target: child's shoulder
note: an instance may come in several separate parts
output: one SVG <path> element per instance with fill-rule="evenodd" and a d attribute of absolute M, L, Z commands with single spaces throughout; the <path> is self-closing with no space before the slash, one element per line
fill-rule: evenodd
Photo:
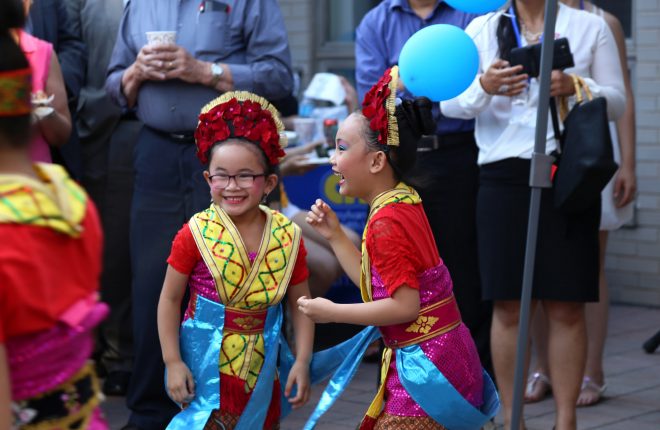
<path fill-rule="evenodd" d="M 371 221 L 387 218 L 394 220 L 407 220 L 419 213 L 420 210 L 423 210 L 420 204 L 412 204 L 401 202 L 397 203 L 392 203 L 383 207 L 371 217 Z"/>

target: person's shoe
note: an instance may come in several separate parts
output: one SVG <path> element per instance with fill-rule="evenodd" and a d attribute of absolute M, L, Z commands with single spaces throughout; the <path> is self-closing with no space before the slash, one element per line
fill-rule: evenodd
<path fill-rule="evenodd" d="M 602 385 L 597 384 L 594 380 L 587 376 L 584 376 L 580 392 L 576 404 L 579 407 L 591 406 L 596 404 L 600 402 L 607 387 L 606 383 Z"/>
<path fill-rule="evenodd" d="M 527 382 L 524 398 L 525 403 L 534 403 L 543 400 L 551 392 L 551 382 L 547 376 L 540 372 L 536 372 L 530 376 Z"/>
<path fill-rule="evenodd" d="M 125 396 L 127 391 L 131 375 L 131 373 L 126 371 L 113 371 L 109 372 L 103 384 L 103 394 L 110 396 Z"/>

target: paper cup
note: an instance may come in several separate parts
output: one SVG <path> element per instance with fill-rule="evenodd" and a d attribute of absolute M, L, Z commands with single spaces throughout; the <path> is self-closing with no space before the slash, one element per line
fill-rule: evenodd
<path fill-rule="evenodd" d="M 146 31 L 147 41 L 149 45 L 170 44 L 175 44 L 176 40 L 176 31 Z"/>

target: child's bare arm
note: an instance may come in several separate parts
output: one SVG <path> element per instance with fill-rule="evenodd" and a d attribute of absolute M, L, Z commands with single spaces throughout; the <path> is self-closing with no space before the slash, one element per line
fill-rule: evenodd
<path fill-rule="evenodd" d="M 309 365 L 312 355 L 314 336 L 314 323 L 298 310 L 297 301 L 300 297 L 305 297 L 310 295 L 308 283 L 306 280 L 294 286 L 290 286 L 287 293 L 289 307 L 291 311 L 296 343 L 295 347 L 296 353 L 296 360 L 287 380 L 285 390 L 285 396 L 289 397 L 289 402 L 296 408 L 304 405 L 309 400 L 310 390 Z M 290 397 L 291 391 L 295 383 L 297 386 L 296 396 Z"/>
<path fill-rule="evenodd" d="M 335 322 L 364 325 L 382 326 L 403 323 L 415 320 L 418 316 L 420 307 L 419 294 L 417 290 L 404 285 L 396 290 L 392 297 L 367 303 L 343 304 L 337 304 L 323 298 L 310 299 L 306 298 L 299 299 L 298 306 L 302 313 L 318 323 L 327 322 Z"/>
<path fill-rule="evenodd" d="M 184 403 L 190 401 L 194 395 L 194 381 L 191 373 L 181 358 L 179 346 L 179 332 L 181 303 L 184 295 L 188 280 L 188 276 L 175 270 L 172 266 L 168 265 L 164 283 L 159 300 L 157 314 L 158 329 L 164 363 L 167 368 L 167 388 L 170 395 L 175 402 Z"/>
<path fill-rule="evenodd" d="M 9 378 L 9 371 L 6 351 L 4 344 L 0 343 L 0 430 L 8 430 L 10 429 L 12 413 L 11 412 L 11 396 Z"/>
<path fill-rule="evenodd" d="M 292 312 L 292 318 L 296 341 L 296 360 L 305 360 L 308 364 L 311 359 L 314 339 L 314 322 L 302 314 L 298 309 L 297 302 L 300 297 L 310 297 L 310 292 L 307 279 L 296 285 L 290 286 L 287 292 L 289 306 Z"/>
<path fill-rule="evenodd" d="M 180 310 L 188 279 L 188 275 L 182 274 L 175 270 L 172 266 L 168 265 L 166 274 L 158 305 L 157 316 L 158 329 L 164 363 L 176 361 L 181 361 L 179 346 L 179 340 Z"/>

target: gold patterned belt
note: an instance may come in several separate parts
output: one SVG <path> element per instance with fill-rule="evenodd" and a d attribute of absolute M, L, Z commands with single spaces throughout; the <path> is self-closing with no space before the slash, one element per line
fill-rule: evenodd
<path fill-rule="evenodd" d="M 227 307 L 225 309 L 225 318 L 224 329 L 239 334 L 254 334 L 263 332 L 265 326 L 266 318 L 268 310 L 251 310 Z"/>
<path fill-rule="evenodd" d="M 100 404 L 100 385 L 93 365 L 90 361 L 68 380 L 47 392 L 31 398 L 16 402 L 12 405 L 14 410 L 14 427 L 23 430 L 51 430 L 86 429 L 92 417 L 94 409 Z"/>
<path fill-rule="evenodd" d="M 438 302 L 432 304 L 421 309 L 417 319 L 411 323 L 407 323 L 390 326 L 378 327 L 383 336 L 385 345 L 391 348 L 401 348 L 409 345 L 416 344 L 448 332 L 459 326 L 461 322 L 461 316 L 454 295 L 452 295 Z"/>

